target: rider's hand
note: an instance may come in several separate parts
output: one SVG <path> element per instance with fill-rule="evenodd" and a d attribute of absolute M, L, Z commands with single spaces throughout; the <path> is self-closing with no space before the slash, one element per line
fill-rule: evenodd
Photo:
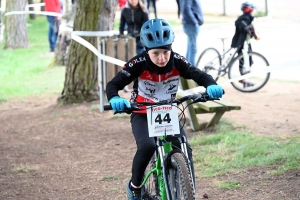
<path fill-rule="evenodd" d="M 113 98 L 109 100 L 109 102 L 111 105 L 114 111 L 115 112 L 119 111 L 123 111 L 124 110 L 124 106 L 125 104 L 127 108 L 130 108 L 131 106 L 129 101 L 125 99 L 118 96 L 117 96 L 113 97 Z"/>
<path fill-rule="evenodd" d="M 223 94 L 223 88 L 221 86 L 217 85 L 211 85 L 207 87 L 206 91 L 210 98 L 221 98 Z"/>

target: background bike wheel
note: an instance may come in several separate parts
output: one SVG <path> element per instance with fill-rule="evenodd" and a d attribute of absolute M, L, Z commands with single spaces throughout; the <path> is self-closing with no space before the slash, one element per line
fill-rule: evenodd
<path fill-rule="evenodd" d="M 170 189 L 171 199 L 182 200 L 180 199 L 189 200 L 194 200 L 195 198 L 195 193 L 194 189 L 191 175 L 189 172 L 188 166 L 185 160 L 185 159 L 181 153 L 174 153 L 171 157 L 171 161 L 170 166 L 168 170 L 169 174 L 168 175 L 168 181 Z"/>
<path fill-rule="evenodd" d="M 145 185 L 144 184 L 143 193 L 143 200 L 159 200 L 159 192 L 158 181 L 156 173 L 152 173 L 148 179 Z M 154 155 L 151 159 L 145 171 L 145 175 L 150 171 L 155 168 L 155 166 L 156 156 Z"/>
<path fill-rule="evenodd" d="M 201 70 L 211 75 L 215 80 L 216 81 L 218 80 L 218 76 L 220 73 L 219 68 L 220 70 L 221 64 L 221 56 L 217 49 L 213 48 L 208 48 L 203 51 L 199 57 L 197 63 L 197 67 Z"/>
<path fill-rule="evenodd" d="M 270 73 L 266 71 L 268 68 L 269 64 L 266 58 L 262 55 L 258 53 L 254 52 L 250 52 L 248 53 L 252 58 L 253 63 L 250 68 L 251 77 L 245 79 L 246 83 L 242 83 L 242 81 L 237 81 L 231 82 L 232 86 L 236 89 L 242 92 L 253 92 L 257 91 L 263 87 L 268 81 L 270 77 Z M 229 79 L 234 79 L 240 77 L 241 75 L 239 67 L 239 60 L 244 57 L 243 56 L 242 54 L 234 59 L 229 67 L 228 75 Z"/>

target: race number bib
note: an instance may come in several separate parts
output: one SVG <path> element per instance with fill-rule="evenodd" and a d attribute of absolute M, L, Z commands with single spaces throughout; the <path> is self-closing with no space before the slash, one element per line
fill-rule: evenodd
<path fill-rule="evenodd" d="M 161 136 L 166 135 L 173 135 L 178 134 L 180 133 L 178 116 L 176 104 L 173 104 L 173 106 L 169 105 L 155 106 L 147 106 L 147 119 L 148 123 L 149 137 Z"/>

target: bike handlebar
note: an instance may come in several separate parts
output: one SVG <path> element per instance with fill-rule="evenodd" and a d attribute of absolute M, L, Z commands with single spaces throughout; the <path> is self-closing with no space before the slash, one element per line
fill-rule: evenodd
<path fill-rule="evenodd" d="M 199 102 L 205 102 L 211 100 L 220 100 L 217 98 L 210 98 L 208 94 L 205 92 L 201 93 L 192 95 L 188 95 L 178 99 L 170 100 L 166 100 L 153 103 L 148 102 L 132 103 L 130 108 L 125 107 L 125 110 L 116 112 L 117 113 L 124 113 L 124 112 L 129 114 L 133 111 L 143 110 L 145 108 L 140 108 L 140 106 L 147 106 L 164 105 L 174 103 L 178 104 L 177 105 L 182 103 L 188 100 L 192 100 L 192 102 L 187 105 L 190 105 Z M 104 105 L 104 110 L 112 110 L 112 109 L 111 105 Z"/>

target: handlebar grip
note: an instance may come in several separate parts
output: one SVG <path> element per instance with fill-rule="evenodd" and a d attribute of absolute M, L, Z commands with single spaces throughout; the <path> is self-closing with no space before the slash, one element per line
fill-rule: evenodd
<path fill-rule="evenodd" d="M 104 110 L 112 110 L 112 109 L 111 105 L 104 105 Z"/>

